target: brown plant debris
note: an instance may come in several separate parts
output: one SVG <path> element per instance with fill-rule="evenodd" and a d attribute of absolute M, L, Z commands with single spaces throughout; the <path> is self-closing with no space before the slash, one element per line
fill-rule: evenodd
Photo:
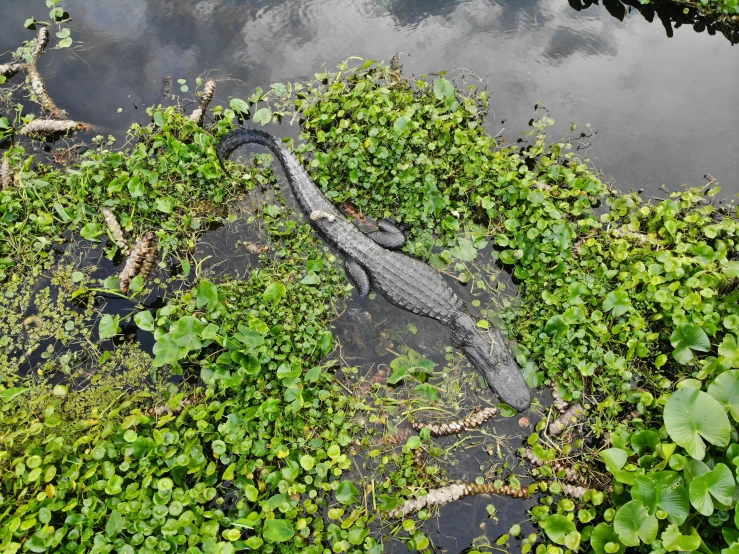
<path fill-rule="evenodd" d="M 526 449 L 524 453 L 524 458 L 531 462 L 535 467 L 541 467 L 545 465 L 549 466 L 554 474 L 559 480 L 580 485 L 588 486 L 589 482 L 586 476 L 579 472 L 577 468 L 573 465 L 568 465 L 560 460 L 546 461 L 542 460 L 534 453 L 532 449 Z"/>
<path fill-rule="evenodd" d="M 573 485 L 565 483 L 559 483 L 562 488 L 564 496 L 565 495 L 573 498 L 582 499 L 586 493 L 588 489 L 586 487 Z"/>
<path fill-rule="evenodd" d="M 395 445 L 404 444 L 412 434 L 412 429 L 405 428 L 394 431 L 395 432 L 385 436 L 384 441 L 389 444 Z"/>
<path fill-rule="evenodd" d="M 164 405 L 153 407 L 146 411 L 145 414 L 154 417 L 159 417 L 167 415 L 178 415 L 185 407 L 199 403 L 204 398 L 204 394 L 200 393 L 197 393 L 183 399 L 174 409 L 168 405 Z"/>
<path fill-rule="evenodd" d="M 153 236 L 149 244 L 147 251 L 142 262 L 139 274 L 144 281 L 146 281 L 150 275 L 153 269 L 154 264 L 156 261 L 158 252 L 157 251 L 157 244 L 156 240 Z"/>
<path fill-rule="evenodd" d="M 436 437 L 460 433 L 463 431 L 473 429 L 481 425 L 494 416 L 497 412 L 496 407 L 487 407 L 487 408 L 469 415 L 461 420 L 448 422 L 440 424 L 430 424 L 419 422 L 412 422 L 411 425 L 417 432 L 426 427 L 429 428 L 431 435 Z"/>
<path fill-rule="evenodd" d="M 58 108 L 48 93 L 41 77 L 36 68 L 35 64 L 28 65 L 28 73 L 31 90 L 36 96 L 43 110 L 47 112 L 53 119 L 65 119 L 63 112 Z"/>
<path fill-rule="evenodd" d="M 417 448 L 414 452 L 414 465 L 418 468 L 422 468 L 424 463 L 424 450 L 421 448 Z"/>
<path fill-rule="evenodd" d="M 479 494 L 494 494 L 511 496 L 515 498 L 529 498 L 528 489 L 524 488 L 515 489 L 508 484 L 497 487 L 492 483 L 485 483 L 481 484 L 455 484 L 428 491 L 426 496 L 409 499 L 401 506 L 388 512 L 390 518 L 401 518 L 427 507 L 440 506 L 467 496 Z"/>
<path fill-rule="evenodd" d="M 45 26 L 40 26 L 37 33 L 36 42 L 34 48 L 32 52 L 32 57 L 35 62 L 41 55 L 44 51 L 49 41 L 49 29 Z"/>
<path fill-rule="evenodd" d="M 216 88 L 216 84 L 215 80 L 207 80 L 204 86 L 199 106 L 195 109 L 189 117 L 190 120 L 195 122 L 198 126 L 202 125 L 204 117 L 208 107 L 214 96 Z"/>
<path fill-rule="evenodd" d="M 119 276 L 120 280 L 120 288 L 122 293 L 128 293 L 131 280 L 136 276 L 140 269 L 147 252 L 150 244 L 153 240 L 154 236 L 152 232 L 147 232 L 143 237 L 138 240 L 133 250 L 127 259 L 124 267 Z"/>
<path fill-rule="evenodd" d="M 259 243 L 251 242 L 245 242 L 244 245 L 249 253 L 254 254 L 261 254 L 269 251 L 270 248 L 269 245 L 260 245 Z"/>
<path fill-rule="evenodd" d="M 0 190 L 3 190 L 10 186 L 12 179 L 9 159 L 4 157 L 0 165 Z"/>
<path fill-rule="evenodd" d="M 548 431 L 550 436 L 557 436 L 563 433 L 567 428 L 575 423 L 584 415 L 585 411 L 579 403 L 568 408 L 562 415 L 549 425 Z"/>
<path fill-rule="evenodd" d="M 3 76 L 7 78 L 11 77 L 26 67 L 25 64 L 14 63 L 12 64 L 0 64 L 0 76 Z"/>
<path fill-rule="evenodd" d="M 68 120 L 46 119 L 36 119 L 22 127 L 18 132 L 21 135 L 38 138 L 42 138 L 47 136 L 60 134 L 61 135 L 67 134 L 81 130 L 88 131 L 93 129 L 92 125 L 82 122 Z"/>
<path fill-rule="evenodd" d="M 556 388 L 552 389 L 553 406 L 558 412 L 563 413 L 568 408 L 569 404 L 568 402 L 562 399 L 558 392 Z"/>
<path fill-rule="evenodd" d="M 161 102 L 164 104 L 168 103 L 171 99 L 172 80 L 172 76 L 166 76 L 162 78 L 161 97 Z"/>
<path fill-rule="evenodd" d="M 116 217 L 110 209 L 104 206 L 101 210 L 105 221 L 114 242 L 124 256 L 128 256 L 131 252 L 130 246 L 125 238 L 123 231 Z"/>

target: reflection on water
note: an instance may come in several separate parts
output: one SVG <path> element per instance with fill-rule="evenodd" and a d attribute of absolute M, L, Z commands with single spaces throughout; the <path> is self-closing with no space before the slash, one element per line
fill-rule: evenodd
<path fill-rule="evenodd" d="M 514 142 L 529 121 L 535 102 L 544 102 L 563 134 L 572 121 L 600 131 L 587 153 L 597 167 L 622 188 L 656 192 L 661 185 L 699 184 L 707 171 L 723 183 L 725 193 L 739 193 L 737 160 L 739 115 L 736 35 L 702 21 L 696 14 L 655 0 L 645 7 L 637 0 L 366 0 L 224 0 L 78 0 L 69 4 L 75 49 L 48 51 L 39 62 L 52 97 L 72 115 L 118 134 L 132 122 L 148 120 L 142 107 L 159 102 L 161 77 L 186 78 L 191 86 L 196 76 L 208 73 L 219 80 L 218 97 L 224 101 L 231 95 L 245 98 L 258 86 L 309 78 L 325 63 L 330 67 L 350 55 L 386 59 L 399 50 L 408 54 L 403 60 L 405 72 L 425 73 L 464 66 L 489 79 L 493 109 L 487 129 Z M 439 345 L 448 344 L 448 331 L 432 321 L 400 311 L 380 300 L 352 300 L 347 314 L 360 310 L 365 316 L 344 327 L 337 320 L 337 335 L 357 347 L 344 352 L 348 358 L 362 358 L 367 366 L 390 362 L 387 354 L 377 354 L 384 328 L 412 323 L 420 330 L 406 344 L 443 364 L 445 359 Z M 442 508 L 441 518 L 425 525 L 437 545 L 457 553 L 483 533 L 493 540 L 526 518 L 524 511 L 532 502 L 475 496 Z M 243 234 L 258 237 L 259 233 L 241 221 L 204 237 L 198 254 L 211 257 L 211 271 L 244 274 L 257 258 L 245 248 Z M 48 12 L 41 0 L 1 0 L 0 5 L 0 51 L 14 49 L 33 34 L 22 27 L 28 16 L 44 20 Z M 466 462 L 455 467 L 460 476 L 471 477 L 490 457 L 472 449 Z M 522 435 L 513 419 L 490 423 L 490 431 L 504 435 Z M 484 510 L 488 502 L 497 505 L 500 519 L 497 527 Z M 519 437 L 506 444 L 509 454 L 522 443 Z M 459 294 L 469 301 L 469 291 L 454 285 Z"/>
<path fill-rule="evenodd" d="M 692 13 L 686 14 L 664 1 L 642 6 L 638 0 L 496 0 L 386 0 L 382 2 L 325 0 L 191 1 L 80 0 L 71 6 L 74 38 L 80 42 L 75 50 L 51 50 L 40 62 L 53 97 L 74 116 L 112 130 L 122 130 L 131 122 L 147 119 L 139 107 L 158 102 L 161 77 L 168 75 L 189 80 L 206 73 L 219 79 L 219 97 L 246 96 L 258 86 L 311 77 L 325 63 L 332 66 L 349 54 L 388 60 L 395 51 L 405 51 L 404 70 L 418 74 L 464 66 L 489 79 L 494 112 L 488 123 L 490 130 L 514 141 L 525 128 L 536 102 L 544 102 L 564 134 L 571 123 L 590 123 L 600 134 L 587 152 L 597 167 L 622 188 L 655 191 L 662 185 L 700 184 L 704 173 L 712 173 L 728 192 L 738 192 L 736 155 L 739 139 L 734 131 L 739 125 L 737 48 Z M 32 35 L 21 24 L 29 15 L 45 18 L 43 2 L 2 0 L 0 14 L 3 25 L 0 50 L 13 48 Z"/>

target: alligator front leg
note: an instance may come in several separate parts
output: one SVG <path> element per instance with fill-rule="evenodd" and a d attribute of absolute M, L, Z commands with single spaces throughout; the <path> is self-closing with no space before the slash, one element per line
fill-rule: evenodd
<path fill-rule="evenodd" d="M 386 220 L 383 220 L 378 223 L 379 230 L 367 233 L 367 236 L 384 248 L 393 249 L 401 248 L 405 244 L 406 239 L 403 233 L 392 223 Z"/>
<path fill-rule="evenodd" d="M 358 263 L 348 258 L 345 262 L 345 269 L 348 275 L 357 288 L 359 296 L 363 297 L 368 295 L 370 291 L 371 285 L 369 277 L 366 271 Z"/>

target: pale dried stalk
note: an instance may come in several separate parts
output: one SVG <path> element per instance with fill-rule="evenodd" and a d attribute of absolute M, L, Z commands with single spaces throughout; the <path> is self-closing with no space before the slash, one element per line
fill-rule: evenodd
<path fill-rule="evenodd" d="M 123 256 L 128 256 L 131 252 L 130 247 L 125 237 L 122 229 L 116 217 L 110 209 L 104 206 L 101 210 L 104 217 L 104 219 L 113 239 L 114 243 L 117 245 Z"/>
<path fill-rule="evenodd" d="M 0 190 L 3 190 L 10 186 L 12 179 L 9 159 L 4 157 L 1 164 L 0 162 Z"/>
<path fill-rule="evenodd" d="M 166 415 L 179 414 L 185 407 L 196 404 L 201 401 L 204 397 L 203 393 L 198 393 L 184 399 L 173 409 L 168 405 L 164 405 L 151 408 L 145 412 L 148 415 L 154 417 L 160 417 Z"/>
<path fill-rule="evenodd" d="M 37 96 L 38 100 L 44 111 L 46 111 L 53 119 L 65 119 L 63 112 L 59 109 L 49 95 L 42 79 L 36 68 L 35 64 L 28 65 L 28 72 L 31 90 Z"/>
<path fill-rule="evenodd" d="M 575 467 L 567 465 L 558 460 L 547 462 L 542 460 L 534 453 L 532 449 L 526 449 L 523 456 L 528 460 L 536 467 L 540 467 L 547 464 L 552 470 L 554 474 L 559 480 L 586 486 L 589 484 L 586 476 L 579 472 Z"/>
<path fill-rule="evenodd" d="M 34 62 L 39 58 L 44 51 L 49 41 L 49 30 L 47 26 L 43 26 L 38 29 L 36 40 L 36 43 L 33 50 L 32 55 Z"/>
<path fill-rule="evenodd" d="M 558 393 L 556 388 L 553 388 L 552 391 L 553 402 L 553 406 L 562 414 L 568 407 L 569 403 L 561 398 Z"/>
<path fill-rule="evenodd" d="M 457 421 L 453 421 L 440 424 L 429 424 L 418 422 L 412 422 L 411 425 L 417 432 L 426 427 L 430 430 L 430 434 L 435 437 L 461 433 L 466 430 L 471 430 L 481 425 L 494 416 L 497 412 L 496 407 L 488 407 L 480 411 L 469 415 L 463 419 Z"/>
<path fill-rule="evenodd" d="M 154 264 L 156 261 L 158 252 L 157 251 L 157 245 L 156 241 L 153 237 L 149 244 L 148 249 L 144 258 L 142 262 L 141 268 L 139 274 L 145 282 L 150 275 L 153 269 Z"/>
<path fill-rule="evenodd" d="M 131 280 L 135 277 L 139 270 L 150 244 L 154 237 L 153 233 L 147 232 L 143 237 L 138 240 L 133 250 L 127 259 L 124 267 L 119 276 L 120 280 L 120 288 L 122 293 L 128 293 Z"/>
<path fill-rule="evenodd" d="M 195 122 L 198 126 L 202 125 L 204 117 L 208 107 L 214 96 L 216 88 L 216 82 L 213 80 L 208 80 L 204 86 L 199 106 L 195 109 L 189 117 L 190 120 Z"/>
<path fill-rule="evenodd" d="M 584 415 L 585 411 L 580 404 L 575 404 L 566 410 L 561 416 L 551 423 L 548 430 L 550 436 L 557 436 L 563 433 L 567 428 L 575 423 Z"/>
<path fill-rule="evenodd" d="M 467 496 L 479 494 L 494 494 L 511 496 L 517 498 L 528 498 L 528 488 L 523 488 L 515 489 L 509 485 L 505 485 L 498 487 L 491 483 L 485 483 L 483 484 L 455 484 L 428 491 L 426 496 L 409 499 L 401 506 L 388 512 L 389 517 L 394 518 L 401 518 L 421 510 L 427 507 L 440 506 L 458 500 Z"/>
<path fill-rule="evenodd" d="M 0 65 L 0 75 L 8 78 L 11 77 L 26 67 L 26 64 L 21 64 L 15 63 L 13 64 L 4 64 Z"/>
<path fill-rule="evenodd" d="M 18 133 L 25 136 L 36 137 L 42 138 L 51 135 L 72 133 L 80 130 L 89 131 L 93 129 L 92 125 L 82 122 L 68 120 L 52 119 L 36 119 L 27 124 L 20 129 Z"/>

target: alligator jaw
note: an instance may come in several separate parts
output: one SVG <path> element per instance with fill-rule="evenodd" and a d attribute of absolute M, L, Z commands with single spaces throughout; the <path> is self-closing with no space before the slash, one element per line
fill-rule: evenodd
<path fill-rule="evenodd" d="M 497 329 L 491 330 L 492 343 L 481 336 L 471 316 L 464 312 L 458 312 L 451 323 L 453 333 L 452 338 L 454 346 L 462 350 L 473 366 L 480 371 L 493 391 L 497 393 L 501 400 L 519 411 L 525 411 L 531 404 L 531 392 L 505 340 Z"/>

